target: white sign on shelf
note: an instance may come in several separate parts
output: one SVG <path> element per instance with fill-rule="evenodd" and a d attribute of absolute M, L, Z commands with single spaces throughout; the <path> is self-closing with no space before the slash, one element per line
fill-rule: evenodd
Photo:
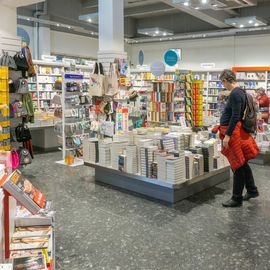
<path fill-rule="evenodd" d="M 215 68 L 215 63 L 201 63 L 201 68 L 203 68 L 208 69 Z"/>
<path fill-rule="evenodd" d="M 41 58 L 42 60 L 52 62 L 56 62 L 57 59 L 56 56 L 46 55 L 42 55 Z"/>
<path fill-rule="evenodd" d="M 63 57 L 62 62 L 67 64 L 76 65 L 76 60 L 74 59 L 68 58 L 64 58 Z"/>

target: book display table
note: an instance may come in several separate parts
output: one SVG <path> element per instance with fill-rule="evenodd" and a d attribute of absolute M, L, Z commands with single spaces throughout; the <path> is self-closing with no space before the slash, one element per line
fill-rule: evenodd
<path fill-rule="evenodd" d="M 256 158 L 252 160 L 250 160 L 250 163 L 261 165 L 263 165 L 270 164 L 270 152 L 260 152 Z"/>
<path fill-rule="evenodd" d="M 106 167 L 101 166 L 97 164 L 89 163 L 85 162 L 85 165 L 95 168 L 95 182 L 100 183 L 107 184 L 113 187 L 119 188 L 124 191 L 134 192 L 134 194 L 144 195 L 146 197 L 154 199 L 173 204 L 184 199 L 202 191 L 217 185 L 230 179 L 230 168 L 226 167 L 206 173 L 203 175 L 192 179 L 180 184 L 172 184 L 168 182 L 155 179 L 148 178 L 143 176 L 131 174 L 123 172 Z"/>

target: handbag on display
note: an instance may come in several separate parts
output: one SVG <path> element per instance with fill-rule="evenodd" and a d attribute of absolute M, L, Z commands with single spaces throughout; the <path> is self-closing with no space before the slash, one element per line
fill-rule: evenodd
<path fill-rule="evenodd" d="M 30 153 L 27 149 L 21 147 L 18 149 L 18 153 L 19 161 L 20 165 L 27 165 L 32 163 L 32 159 Z"/>
<path fill-rule="evenodd" d="M 19 156 L 17 151 L 13 149 L 11 152 L 12 165 L 12 169 L 17 169 L 19 167 L 20 163 Z"/>
<path fill-rule="evenodd" d="M 24 71 L 22 72 L 27 72 L 29 69 L 29 67 L 26 57 L 20 52 L 18 53 L 14 56 L 14 60 L 16 64 L 17 68 L 17 70 Z"/>
<path fill-rule="evenodd" d="M 115 63 L 111 63 L 110 65 L 110 69 L 108 79 L 108 88 L 106 94 L 106 95 L 110 96 L 114 96 L 114 95 L 118 94 L 119 90 L 119 86 L 118 77 L 116 69 L 116 65 Z"/>
<path fill-rule="evenodd" d="M 27 46 L 22 49 L 26 52 L 25 53 L 24 55 L 26 56 L 29 68 L 28 69 L 28 76 L 31 77 L 35 76 L 36 75 L 36 71 L 32 58 L 31 52 L 29 47 Z"/>
<path fill-rule="evenodd" d="M 10 69 L 12 69 L 16 70 L 17 68 L 16 64 L 13 58 L 14 57 L 12 57 L 7 53 L 9 52 L 4 52 L 3 50 L 3 54 L 1 58 L 0 59 L 0 66 L 6 66 Z"/>
<path fill-rule="evenodd" d="M 25 94 L 29 92 L 29 88 L 27 80 L 23 78 L 20 78 L 15 81 L 14 82 L 15 91 L 16 93 Z"/>
<path fill-rule="evenodd" d="M 29 128 L 25 125 L 20 123 L 15 129 L 16 139 L 19 142 L 24 142 L 28 141 L 32 139 L 31 134 Z"/>
<path fill-rule="evenodd" d="M 101 63 L 96 63 L 95 66 L 94 74 L 91 74 L 90 76 L 89 95 L 92 96 L 96 96 L 100 97 L 104 95 L 106 92 L 106 77 L 103 72 L 103 68 Z"/>
<path fill-rule="evenodd" d="M 13 105 L 13 112 L 16 118 L 25 117 L 28 115 L 27 109 L 24 106 L 22 102 L 18 101 L 16 101 Z"/>

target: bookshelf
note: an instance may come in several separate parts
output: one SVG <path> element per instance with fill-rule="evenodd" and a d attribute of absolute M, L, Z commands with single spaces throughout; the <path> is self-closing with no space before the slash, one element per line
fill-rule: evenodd
<path fill-rule="evenodd" d="M 55 108 L 51 101 L 58 91 L 55 89 L 54 85 L 57 80 L 62 80 L 62 74 L 72 69 L 72 73 L 83 74 L 85 82 L 89 81 L 90 75 L 92 73 L 94 64 L 89 66 L 80 65 L 76 65 L 71 68 L 70 64 L 68 64 L 61 62 L 50 62 L 37 60 L 33 60 L 37 72 L 36 77 L 29 78 L 28 83 L 30 92 L 32 96 L 34 105 L 36 111 L 47 111 Z"/>

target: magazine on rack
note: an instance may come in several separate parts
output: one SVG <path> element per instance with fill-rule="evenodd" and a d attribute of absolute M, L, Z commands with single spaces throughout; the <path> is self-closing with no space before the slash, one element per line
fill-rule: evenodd
<path fill-rule="evenodd" d="M 41 237 L 30 237 L 16 238 L 12 238 L 12 240 L 10 246 L 10 250 L 18 250 L 35 249 L 48 248 L 49 244 L 49 241 L 50 237 L 43 236 Z"/>
<path fill-rule="evenodd" d="M 4 177 L 0 182 L 0 186 L 1 186 L 8 192 L 20 203 L 29 210 L 32 214 L 36 214 L 44 207 L 46 203 L 44 194 L 34 187 L 29 180 L 25 178 L 19 170 L 16 170 L 6 178 Z"/>
<path fill-rule="evenodd" d="M 13 270 L 31 269 L 36 270 L 45 270 L 47 269 L 45 259 L 43 255 L 39 255 L 41 256 L 30 257 L 20 258 L 14 259 L 13 266 Z"/>
<path fill-rule="evenodd" d="M 13 234 L 13 238 L 33 237 L 50 237 L 52 233 L 52 227 L 50 226 L 35 226 L 33 227 L 19 227 L 15 228 L 15 230 Z"/>

